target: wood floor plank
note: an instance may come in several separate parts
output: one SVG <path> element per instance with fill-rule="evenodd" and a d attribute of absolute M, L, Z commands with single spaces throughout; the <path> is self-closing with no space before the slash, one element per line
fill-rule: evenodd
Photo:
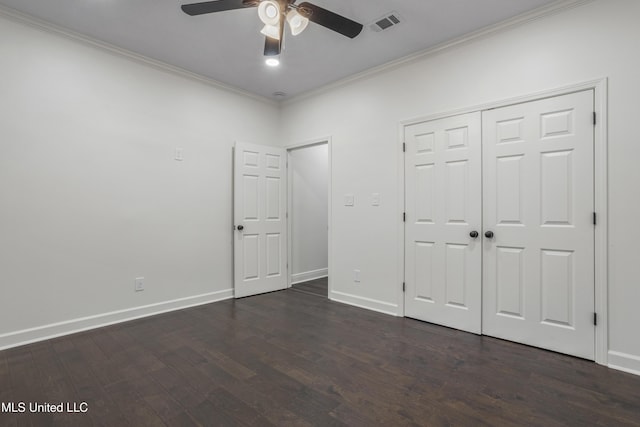
<path fill-rule="evenodd" d="M 271 423 L 265 416 L 242 400 L 222 388 L 209 395 L 208 400 L 214 404 L 217 412 L 224 412 L 232 419 L 243 425 L 266 427 L 275 426 L 275 424 Z"/>
<path fill-rule="evenodd" d="M 184 377 L 172 367 L 168 366 L 160 370 L 151 372 L 149 375 L 162 389 L 165 392 L 180 405 L 185 413 L 189 410 L 196 406 L 206 399 L 206 395 L 198 392 L 189 384 L 188 379 Z"/>
<path fill-rule="evenodd" d="M 167 423 L 168 426 L 177 427 L 187 427 L 198 426 L 199 424 L 185 412 L 182 412 L 177 415 L 169 419 Z"/>
<path fill-rule="evenodd" d="M 16 395 L 12 392 L 11 380 L 6 355 L 9 352 L 0 352 L 0 402 L 12 402 Z M 17 420 L 15 414 L 8 412 L 0 412 L 0 426 L 5 427 L 13 427 L 17 426 Z"/>
<path fill-rule="evenodd" d="M 291 290 L 318 296 L 320 297 L 327 298 L 328 296 L 327 282 L 326 278 L 322 278 L 299 283 L 292 285 Z"/>
<path fill-rule="evenodd" d="M 479 336 L 405 318 L 396 318 L 327 300 L 325 278 L 309 282 L 296 289 L 206 305 L 89 331 L 0 352 L 0 402 L 88 402 L 88 414 L 0 414 L 0 426 L 140 426 L 144 425 L 193 426 L 520 426 L 640 426 L 640 377 L 605 368 L 588 361 L 488 337 Z"/>
<path fill-rule="evenodd" d="M 235 420 L 225 412 L 221 411 L 209 400 L 204 400 L 188 412 L 191 417 L 201 426 L 236 426 L 243 425 L 237 420 Z"/>
<path fill-rule="evenodd" d="M 134 379 L 136 380 L 118 382 L 105 387 L 105 391 L 109 394 L 112 399 L 114 405 L 118 407 L 124 419 L 127 420 L 128 424 L 134 426 L 164 426 L 165 424 L 159 416 L 142 398 L 137 391 L 142 379 Z"/>
<path fill-rule="evenodd" d="M 245 382 L 235 382 L 225 386 L 225 390 L 261 414 L 271 423 L 277 426 L 300 426 L 307 427 L 311 424 L 295 413 L 284 407 L 287 402 L 282 402 L 269 393 L 264 393 L 258 390 L 251 385 Z"/>

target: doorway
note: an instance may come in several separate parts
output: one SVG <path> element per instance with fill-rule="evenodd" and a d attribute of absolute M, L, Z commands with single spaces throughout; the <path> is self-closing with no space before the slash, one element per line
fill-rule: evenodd
<path fill-rule="evenodd" d="M 329 287 L 329 199 L 330 192 L 329 155 L 329 140 L 324 140 L 287 148 L 288 174 L 288 230 L 289 240 L 288 263 L 288 284 L 294 290 L 328 297 Z"/>

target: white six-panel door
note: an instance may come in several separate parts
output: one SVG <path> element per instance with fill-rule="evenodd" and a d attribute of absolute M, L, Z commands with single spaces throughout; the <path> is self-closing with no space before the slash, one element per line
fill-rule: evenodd
<path fill-rule="evenodd" d="M 481 120 L 480 112 L 411 125 L 405 128 L 406 216 L 405 258 L 405 315 L 414 318 L 475 333 L 481 333 L 481 256 L 482 252 L 481 223 Z M 479 233 L 475 238 L 470 235 L 474 232 Z"/>
<path fill-rule="evenodd" d="M 236 143 L 234 157 L 234 282 L 236 298 L 283 289 L 287 287 L 286 270 L 286 152 L 281 148 L 241 143 Z"/>
<path fill-rule="evenodd" d="M 595 331 L 593 323 L 594 301 L 594 246 L 593 109 L 594 99 L 592 90 L 487 111 L 483 113 L 484 232 L 494 232 L 493 238 L 484 238 L 483 333 L 489 335 L 590 359 L 595 357 Z"/>
<path fill-rule="evenodd" d="M 405 215 L 405 316 L 472 332 L 480 333 L 590 359 L 595 358 L 594 299 L 594 179 L 593 90 L 575 93 L 491 110 L 405 126 Z M 480 235 L 475 239 L 469 236 L 474 230 Z"/>

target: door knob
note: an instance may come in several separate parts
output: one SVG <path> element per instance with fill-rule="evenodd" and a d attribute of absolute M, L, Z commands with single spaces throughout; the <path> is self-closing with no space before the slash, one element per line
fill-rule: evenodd
<path fill-rule="evenodd" d="M 494 237 L 494 233 L 491 231 L 486 231 L 485 233 L 485 237 L 489 239 L 492 239 Z"/>
<path fill-rule="evenodd" d="M 244 228 L 244 226 L 242 225 L 238 225 L 237 228 L 238 231 L 242 231 Z"/>
<path fill-rule="evenodd" d="M 478 232 L 474 230 L 475 231 L 471 231 L 469 235 L 470 235 L 471 238 L 476 239 L 479 235 L 479 233 Z"/>

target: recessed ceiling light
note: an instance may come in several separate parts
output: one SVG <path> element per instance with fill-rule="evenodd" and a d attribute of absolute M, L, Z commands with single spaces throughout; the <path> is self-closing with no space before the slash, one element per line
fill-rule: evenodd
<path fill-rule="evenodd" d="M 280 62 L 278 58 L 267 58 L 265 62 L 266 64 L 267 65 L 271 67 L 277 67 L 280 63 Z"/>

